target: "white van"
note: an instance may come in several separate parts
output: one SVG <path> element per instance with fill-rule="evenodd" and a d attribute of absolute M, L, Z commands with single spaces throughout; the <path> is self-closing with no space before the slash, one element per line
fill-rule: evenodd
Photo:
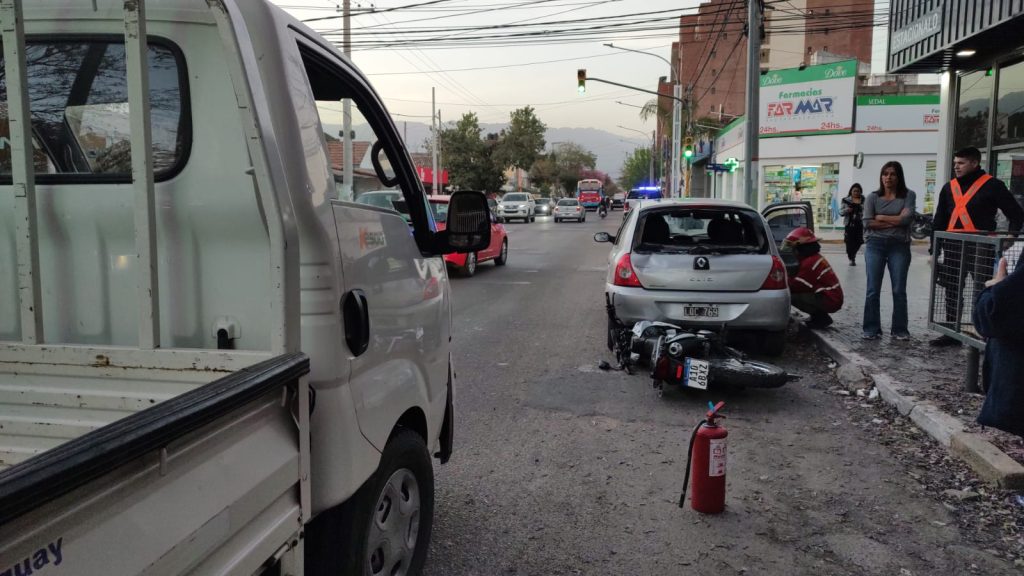
<path fill-rule="evenodd" d="M 442 253 L 478 251 L 489 244 L 488 210 L 483 194 L 453 194 L 446 231 L 438 233 L 416 172 L 390 117 L 366 77 L 327 41 L 265 0 L 2 0 L 3 66 L 0 163 L 0 574 L 334 574 L 419 573 L 431 535 L 434 487 L 432 457 L 444 462 L 451 454 L 454 428 L 450 295 Z M 397 189 L 407 202 L 409 223 L 393 210 L 352 203 L 347 191 Z M 349 175 L 330 158 L 347 144 L 364 158 Z M 349 143 L 333 138 L 349 104 L 359 138 Z"/>

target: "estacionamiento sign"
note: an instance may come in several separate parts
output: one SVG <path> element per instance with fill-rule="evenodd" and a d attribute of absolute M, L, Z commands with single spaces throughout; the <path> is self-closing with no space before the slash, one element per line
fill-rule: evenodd
<path fill-rule="evenodd" d="M 846 133 L 854 131 L 855 89 L 857 74 L 857 60 L 848 60 L 834 63 L 806 67 L 802 70 L 795 68 L 771 71 L 761 76 L 760 99 L 760 138 Z"/>
<path fill-rule="evenodd" d="M 892 32 L 890 39 L 890 45 L 889 50 L 890 54 L 894 54 L 934 35 L 940 32 L 942 28 L 942 5 L 938 8 L 913 21 L 906 26 Z"/>

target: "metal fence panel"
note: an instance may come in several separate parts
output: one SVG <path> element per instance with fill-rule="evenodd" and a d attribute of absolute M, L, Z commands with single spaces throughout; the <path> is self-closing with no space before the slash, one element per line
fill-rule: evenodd
<path fill-rule="evenodd" d="M 1024 254 L 1024 235 L 1012 234 L 936 232 L 929 307 L 929 328 L 958 339 L 965 343 L 980 349 L 984 348 L 984 341 L 974 328 L 972 317 L 974 304 L 987 281 L 993 277 L 1001 259 L 1006 257 L 1009 271 L 1013 271 Z"/>

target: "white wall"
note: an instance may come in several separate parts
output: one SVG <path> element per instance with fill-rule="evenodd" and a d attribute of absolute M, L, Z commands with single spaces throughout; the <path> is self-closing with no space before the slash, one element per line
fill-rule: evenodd
<path fill-rule="evenodd" d="M 903 166 L 908 187 L 916 192 L 918 209 L 923 209 L 925 188 L 926 162 L 936 159 L 936 132 L 863 132 L 847 134 L 777 138 L 764 138 L 759 141 L 758 167 L 777 165 L 820 165 L 826 163 L 839 163 L 838 189 L 843 196 L 853 183 L 859 182 L 867 193 L 877 188 L 882 165 L 891 160 L 899 161 Z M 716 176 L 716 197 L 743 201 L 742 168 L 733 174 L 721 174 Z M 744 159 L 744 145 L 741 141 L 723 150 L 716 151 L 713 162 L 722 162 L 725 158 L 734 157 L 742 163 Z M 863 166 L 854 169 L 853 162 L 856 152 L 864 153 Z M 759 202 L 764 202 L 759 192 Z"/>

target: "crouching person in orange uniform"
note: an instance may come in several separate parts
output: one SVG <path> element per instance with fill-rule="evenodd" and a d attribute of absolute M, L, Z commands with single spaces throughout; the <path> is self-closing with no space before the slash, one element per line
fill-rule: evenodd
<path fill-rule="evenodd" d="M 814 329 L 825 328 L 833 323 L 830 314 L 838 311 L 843 305 L 844 297 L 840 282 L 827 259 L 820 254 L 821 245 L 812 230 L 802 227 L 794 230 L 785 238 L 784 247 L 791 248 L 800 261 L 799 270 L 796 275 L 789 278 L 792 306 L 810 315 L 807 326 Z"/>

